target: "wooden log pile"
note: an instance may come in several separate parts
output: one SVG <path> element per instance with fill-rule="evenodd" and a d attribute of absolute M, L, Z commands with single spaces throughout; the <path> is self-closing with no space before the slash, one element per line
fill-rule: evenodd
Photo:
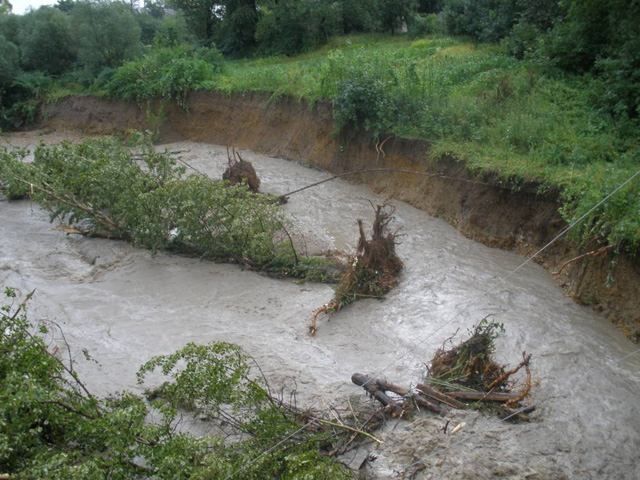
<path fill-rule="evenodd" d="M 352 376 L 352 382 L 362 387 L 371 396 L 383 405 L 387 412 L 394 416 L 402 416 L 409 411 L 417 409 L 425 409 L 438 414 L 444 414 L 450 409 L 480 408 L 496 411 L 504 420 L 517 419 L 522 420 L 526 419 L 525 415 L 535 410 L 535 406 L 522 403 L 528 398 L 532 387 L 531 355 L 523 351 L 521 363 L 510 369 L 496 362 L 493 356 L 495 348 L 495 339 L 505 331 L 503 325 L 484 318 L 470 331 L 470 337 L 456 345 L 445 348 L 450 338 L 434 354 L 423 382 L 411 389 L 380 379 L 357 373 Z M 524 375 L 515 376 L 523 370 Z"/>
<path fill-rule="evenodd" d="M 536 405 L 522 405 L 518 404 L 516 409 L 510 406 L 519 401 L 520 393 L 514 392 L 440 391 L 433 386 L 425 383 L 418 384 L 412 389 L 382 379 L 378 379 L 362 373 L 354 373 L 351 378 L 353 383 L 363 388 L 368 394 L 382 405 L 387 413 L 394 417 L 402 417 L 411 412 L 418 410 L 426 410 L 439 415 L 444 415 L 451 409 L 466 409 L 474 406 L 481 402 L 496 402 L 504 421 L 513 419 L 526 420 L 526 415 L 534 411 Z"/>

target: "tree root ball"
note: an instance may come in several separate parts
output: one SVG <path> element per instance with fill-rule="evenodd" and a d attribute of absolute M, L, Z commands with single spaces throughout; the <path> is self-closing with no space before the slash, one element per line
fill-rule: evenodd
<path fill-rule="evenodd" d="M 251 162 L 243 160 L 238 152 L 234 149 L 232 150 L 232 154 L 230 154 L 227 148 L 228 166 L 223 174 L 222 179 L 228 181 L 231 185 L 246 184 L 251 191 L 255 193 L 259 192 L 260 181 Z"/>

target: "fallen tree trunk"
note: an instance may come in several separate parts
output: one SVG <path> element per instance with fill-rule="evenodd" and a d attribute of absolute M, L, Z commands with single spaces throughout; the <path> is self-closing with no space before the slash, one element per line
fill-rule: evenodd
<path fill-rule="evenodd" d="M 435 413 L 441 414 L 444 412 L 441 406 L 418 394 L 412 392 L 407 388 L 379 379 L 375 379 L 364 374 L 355 373 L 352 376 L 353 383 L 362 387 L 374 398 L 386 407 L 392 409 L 394 414 L 398 414 L 402 415 L 407 408 L 407 401 L 412 402 L 419 407 L 427 409 Z M 392 392 L 402 397 L 402 401 L 398 402 L 389 397 L 385 392 Z"/>

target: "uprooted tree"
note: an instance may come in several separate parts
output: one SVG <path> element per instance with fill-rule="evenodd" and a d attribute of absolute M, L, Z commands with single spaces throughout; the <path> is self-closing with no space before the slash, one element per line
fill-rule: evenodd
<path fill-rule="evenodd" d="M 250 189 L 259 185 L 257 176 L 236 183 L 213 180 L 202 174 L 189 173 L 182 162 L 170 152 L 157 152 L 146 138 L 142 140 L 135 155 L 128 146 L 113 138 L 91 139 L 78 144 L 66 142 L 53 146 L 38 146 L 33 163 L 23 162 L 25 152 L 0 150 L 0 189 L 10 198 L 30 197 L 51 212 L 51 221 L 57 220 L 65 225 L 65 232 L 122 239 L 152 250 L 165 249 L 215 260 L 234 262 L 275 275 L 330 280 L 335 263 L 325 258 L 298 255 L 287 229 L 287 220 L 274 197 L 254 194 Z"/>
<path fill-rule="evenodd" d="M 224 172 L 222 178 L 227 181 L 232 185 L 244 184 L 247 185 L 250 190 L 255 193 L 259 192 L 260 182 L 259 178 L 251 162 L 244 160 L 236 149 L 232 147 L 231 154 L 227 147 L 228 168 Z"/>
<path fill-rule="evenodd" d="M 370 240 L 365 233 L 362 220 L 358 220 L 359 238 L 356 253 L 350 260 L 348 267 L 342 275 L 336 288 L 335 294 L 333 299 L 313 312 L 311 324 L 309 328 L 312 335 L 316 334 L 318 317 L 323 314 L 330 315 L 361 298 L 381 298 L 397 285 L 399 275 L 403 267 L 403 263 L 396 253 L 397 233 L 389 230 L 389 225 L 394 219 L 394 209 L 387 205 L 379 205 L 374 208 L 375 214 Z"/>

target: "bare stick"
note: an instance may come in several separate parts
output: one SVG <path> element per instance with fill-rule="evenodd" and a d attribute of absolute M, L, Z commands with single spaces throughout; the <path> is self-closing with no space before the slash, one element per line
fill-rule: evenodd
<path fill-rule="evenodd" d="M 563 263 L 560 268 L 556 271 L 551 273 L 555 275 L 559 275 L 568 265 L 584 258 L 589 257 L 603 256 L 612 249 L 613 249 L 614 245 L 607 245 L 602 247 L 586 253 L 577 256 Z"/>

